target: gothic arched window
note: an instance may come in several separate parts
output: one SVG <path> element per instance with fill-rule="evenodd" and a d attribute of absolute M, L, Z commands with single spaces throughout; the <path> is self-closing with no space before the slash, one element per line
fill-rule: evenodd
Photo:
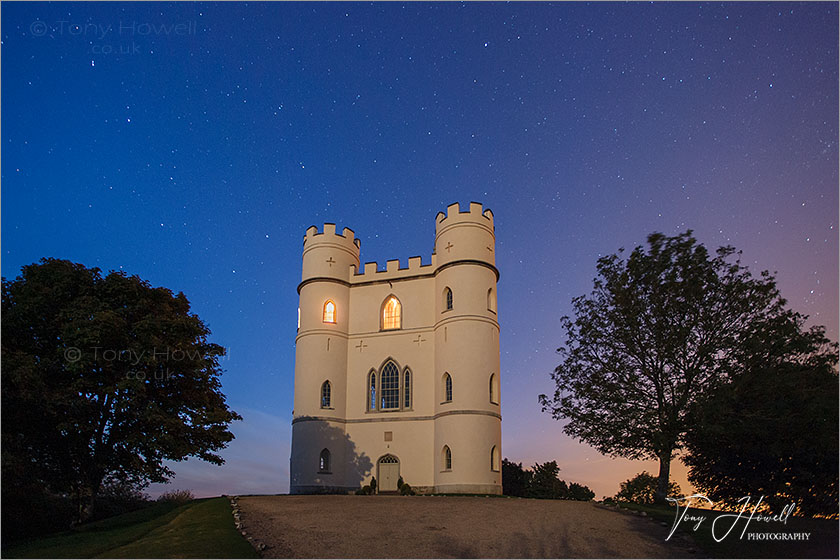
<path fill-rule="evenodd" d="M 328 449 L 324 448 L 320 453 L 319 462 L 319 472 L 327 473 L 330 472 L 330 461 L 331 457 Z"/>
<path fill-rule="evenodd" d="M 452 456 L 450 448 L 446 445 L 445 445 L 442 452 L 442 462 L 443 470 L 447 470 L 447 471 L 452 469 Z"/>
<path fill-rule="evenodd" d="M 444 291 L 444 310 L 453 310 L 453 294 L 451 289 L 448 286 Z"/>
<path fill-rule="evenodd" d="M 411 408 L 411 372 L 407 367 L 404 372 L 404 383 L 403 392 L 404 408 Z"/>
<path fill-rule="evenodd" d="M 369 375 L 369 390 L 368 409 L 372 411 L 376 409 L 376 372 L 371 371 Z"/>
<path fill-rule="evenodd" d="M 382 330 L 400 329 L 402 325 L 401 320 L 401 305 L 398 299 L 394 296 L 391 296 L 386 299 L 382 307 Z"/>
<path fill-rule="evenodd" d="M 497 447 L 493 446 L 491 450 L 490 458 L 491 462 L 491 471 L 500 471 L 499 456 L 499 451 Z"/>
<path fill-rule="evenodd" d="M 336 307 L 333 301 L 329 300 L 325 302 L 323 312 L 323 323 L 335 323 L 336 321 L 335 317 L 336 313 Z"/>
<path fill-rule="evenodd" d="M 321 408 L 324 409 L 330 408 L 331 404 L 331 383 L 327 380 L 322 384 L 321 391 Z"/>
<path fill-rule="evenodd" d="M 489 399 L 490 403 L 494 404 L 498 404 L 498 398 L 496 388 L 496 378 L 495 374 L 491 374 L 489 380 Z"/>
<path fill-rule="evenodd" d="M 392 361 L 388 361 L 382 369 L 380 376 L 380 410 L 391 410 L 400 408 L 400 377 L 398 368 Z"/>
<path fill-rule="evenodd" d="M 444 402 L 448 402 L 452 401 L 452 395 L 453 391 L 452 386 L 452 379 L 449 373 L 444 373 Z"/>

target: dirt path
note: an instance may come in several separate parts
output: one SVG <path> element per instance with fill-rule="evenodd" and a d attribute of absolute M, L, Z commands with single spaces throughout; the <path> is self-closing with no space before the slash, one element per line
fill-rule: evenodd
<path fill-rule="evenodd" d="M 696 556 L 684 541 L 665 542 L 668 529 L 650 520 L 612 511 L 585 502 L 467 497 L 333 496 L 257 496 L 239 498 L 243 523 L 248 533 L 266 544 L 265 557 L 322 558 L 635 558 L 688 558 Z"/>

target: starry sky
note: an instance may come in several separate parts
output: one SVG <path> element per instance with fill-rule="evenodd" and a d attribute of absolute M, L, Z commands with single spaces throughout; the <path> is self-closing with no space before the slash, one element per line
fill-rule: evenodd
<path fill-rule="evenodd" d="M 427 263 L 433 247 L 435 214 L 453 202 L 481 201 L 495 213 L 502 359 L 503 456 L 527 464 L 557 459 L 564 479 L 589 485 L 599 497 L 617 492 L 619 482 L 656 463 L 609 459 L 562 434 L 560 423 L 540 412 L 536 395 L 552 391 L 549 375 L 559 360 L 554 351 L 563 341 L 559 318 L 571 311 L 570 299 L 590 291 L 597 257 L 640 244 L 653 230 L 672 235 L 690 228 L 706 246 L 735 245 L 751 269 L 775 271 L 783 296 L 838 340 L 838 7 L 836 3 L 380 3 L 2 3 L 2 275 L 13 279 L 24 265 L 49 256 L 133 274 L 184 294 L 227 351 L 223 388 L 233 409 L 244 415 L 221 468 L 192 461 L 177 464 L 172 488 L 191 488 L 197 495 L 286 492 L 288 487 L 297 297 L 304 229 L 330 221 L 353 229 L 362 242 L 362 262 L 421 256 Z M 674 462 L 675 477 L 685 487 L 685 468 Z"/>

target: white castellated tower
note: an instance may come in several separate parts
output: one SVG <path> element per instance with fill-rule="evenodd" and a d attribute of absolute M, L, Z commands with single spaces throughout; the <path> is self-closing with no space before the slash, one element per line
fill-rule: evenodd
<path fill-rule="evenodd" d="M 501 494 L 501 444 L 499 328 L 496 305 L 495 233 L 492 212 L 473 202 L 465 213 L 454 203 L 436 217 L 435 249 L 430 264 L 421 264 L 421 257 L 408 258 L 408 268 L 400 268 L 399 260 L 389 260 L 385 271 L 378 271 L 376 262 L 359 266 L 360 243 L 350 228 L 337 235 L 334 224 L 325 224 L 322 233 L 313 225 L 305 233 L 303 253 L 303 277 L 299 287 L 299 323 L 296 341 L 295 385 L 290 476 L 290 493 L 352 492 L 376 477 L 381 492 L 396 491 L 399 477 L 420 492 L 477 493 Z"/>

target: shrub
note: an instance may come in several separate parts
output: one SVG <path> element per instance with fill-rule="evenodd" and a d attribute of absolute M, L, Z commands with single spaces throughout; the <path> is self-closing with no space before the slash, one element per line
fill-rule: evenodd
<path fill-rule="evenodd" d="M 372 494 L 372 490 L 370 485 L 366 485 L 361 488 L 356 490 L 355 494 L 358 495 L 368 495 Z"/>
<path fill-rule="evenodd" d="M 399 491 L 401 495 L 415 495 L 416 493 L 411 487 L 408 483 L 404 483 L 399 487 Z"/>
<path fill-rule="evenodd" d="M 194 494 L 189 490 L 171 490 L 162 494 L 158 497 L 157 501 L 161 502 L 184 503 L 194 500 Z"/>
<path fill-rule="evenodd" d="M 372 476 L 370 485 L 371 491 L 372 493 L 376 493 L 377 483 L 377 482 L 374 476 L 373 478 Z"/>

